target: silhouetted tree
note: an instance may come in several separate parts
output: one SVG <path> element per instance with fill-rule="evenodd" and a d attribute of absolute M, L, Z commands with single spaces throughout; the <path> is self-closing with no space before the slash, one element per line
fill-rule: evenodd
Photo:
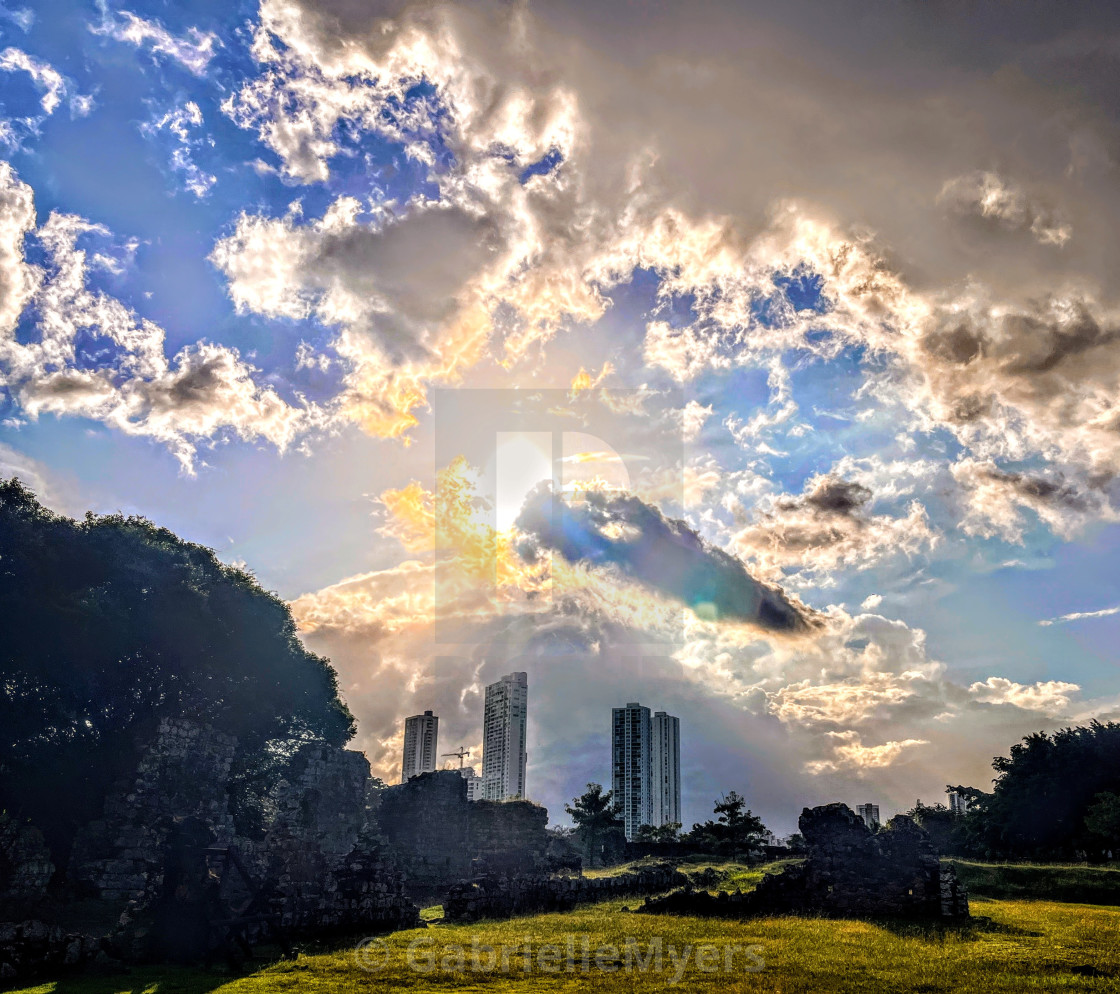
<path fill-rule="evenodd" d="M 925 805 L 919 800 L 913 808 L 905 813 L 927 832 L 932 843 L 939 853 L 949 853 L 952 849 L 952 844 L 956 819 L 947 806 L 943 804 Z"/>
<path fill-rule="evenodd" d="M 644 825 L 640 826 L 635 836 L 635 841 L 647 843 L 674 843 L 679 841 L 681 827 L 680 823 L 668 823 L 660 826 Z"/>
<path fill-rule="evenodd" d="M 748 809 L 744 798 L 734 790 L 714 801 L 714 812 L 718 819 L 696 824 L 684 839 L 700 847 L 729 852 L 748 852 L 760 848 L 762 839 L 767 831 L 762 821 Z"/>
<path fill-rule="evenodd" d="M 321 740 L 342 745 L 354 734 L 354 719 L 339 696 L 336 675 L 328 661 L 303 647 L 287 606 L 245 570 L 223 564 L 210 549 L 186 541 L 140 517 L 88 514 L 81 522 L 50 512 L 17 479 L 0 480 L 0 717 L 0 795 L 5 806 L 41 826 L 57 856 L 64 859 L 74 828 L 98 814 L 108 784 L 134 767 L 139 746 L 152 735 L 162 716 L 184 716 L 207 722 L 240 739 L 233 775 L 233 803 L 240 819 L 251 824 L 257 803 L 299 742 Z"/>
<path fill-rule="evenodd" d="M 581 796 L 574 798 L 572 804 L 566 804 L 565 809 L 575 823 L 576 831 L 590 866 L 604 863 L 604 848 L 613 835 L 616 839 L 623 831 L 623 822 L 619 815 L 618 806 L 612 797 L 611 791 L 605 791 L 601 784 L 588 782 L 586 791 Z"/>
<path fill-rule="evenodd" d="M 1089 832 L 1100 839 L 1102 846 L 1113 852 L 1120 850 L 1120 795 L 1112 792 L 1102 792 L 1097 794 L 1086 812 L 1085 824 Z"/>
<path fill-rule="evenodd" d="M 952 787 L 969 799 L 970 807 L 961 827 L 962 842 L 959 850 L 968 855 L 1038 859 L 1071 859 L 1100 856 L 1113 845 L 1105 845 L 1103 837 L 1089 826 L 1086 819 L 1101 793 L 1120 793 L 1120 723 L 1092 721 L 1089 725 L 1060 730 L 1051 735 L 1041 732 L 1027 736 L 1011 748 L 1009 757 L 995 757 L 992 765 L 997 774 L 990 795 L 972 788 Z"/>

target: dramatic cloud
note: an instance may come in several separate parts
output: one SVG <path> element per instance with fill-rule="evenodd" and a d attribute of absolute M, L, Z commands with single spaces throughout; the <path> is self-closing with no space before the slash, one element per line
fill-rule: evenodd
<path fill-rule="evenodd" d="M 767 366 L 782 392 L 780 355 L 792 349 L 830 359 L 850 347 L 876 364 L 860 400 L 910 410 L 909 432 L 947 431 L 978 460 L 1039 458 L 1067 472 L 1115 475 L 1120 469 L 1114 310 L 1118 301 L 1114 269 L 1104 263 L 1119 251 L 1120 211 L 1109 153 L 1114 124 L 1079 113 L 1079 87 L 1055 88 L 1089 43 L 1086 27 L 1054 24 L 1054 36 L 1030 45 L 990 37 L 962 64 L 959 45 L 985 31 L 953 14 L 935 28 L 919 13 L 877 5 L 875 37 L 923 37 L 904 64 L 897 45 L 874 43 L 853 29 L 852 5 L 704 5 L 701 11 L 635 19 L 611 11 L 402 4 L 390 14 L 336 3 L 264 0 L 253 46 L 262 72 L 228 99 L 225 112 L 259 137 L 295 181 L 322 181 L 352 134 L 374 133 L 398 143 L 440 186 L 440 200 L 485 224 L 477 243 L 494 249 L 464 262 L 452 236 L 443 255 L 453 277 L 434 296 L 457 304 L 428 316 L 428 338 L 456 356 L 453 364 L 412 360 L 392 379 L 372 372 L 384 352 L 339 339 L 355 368 L 347 409 L 369 430 L 388 435 L 406 430 L 429 382 L 459 374 L 493 350 L 512 363 L 553 338 L 566 321 L 596 321 L 610 304 L 604 294 L 640 270 L 655 274 L 660 304 L 689 303 L 683 320 L 655 313 L 645 329 L 644 360 L 681 382 L 736 365 Z M 347 251 L 323 258 L 310 249 L 318 264 L 300 298 L 359 300 L 370 287 Z M 772 412 L 728 423 L 742 445 L 794 424 L 798 408 L 788 393 Z M 356 225 L 351 208 L 336 206 L 297 238 L 340 224 L 361 244 L 386 225 Z M 233 266 L 231 292 L 247 307 L 293 314 L 247 291 Z M 246 240 L 236 248 L 242 270 L 265 267 L 270 253 Z M 782 282 L 796 276 L 816 280 L 818 303 L 797 300 Z M 353 303 L 325 321 L 343 327 L 371 323 Z M 639 54 L 663 49 L 677 55 L 649 61 Z M 1052 90 L 1043 101 L 1030 81 L 1044 81 Z M 890 85 L 905 70 L 912 90 Z M 719 144 L 713 149 L 711 121 L 719 119 Z M 278 234 L 283 221 L 256 219 Z"/>
<path fill-rule="evenodd" d="M 800 572 L 813 581 L 843 569 L 866 569 L 893 555 L 912 557 L 936 544 L 937 537 L 920 502 L 912 500 L 904 516 L 872 515 L 865 510 L 874 497 L 871 489 L 858 482 L 830 474 L 811 478 L 800 496 L 774 496 L 759 502 L 750 524 L 732 534 L 731 548 L 771 578 Z"/>
<path fill-rule="evenodd" d="M 589 491 L 572 501 L 554 497 L 546 484 L 533 492 L 517 520 L 517 528 L 531 540 L 521 545 L 522 554 L 534 562 L 543 549 L 557 552 L 570 562 L 602 568 L 613 565 L 626 575 L 677 598 L 702 617 L 732 622 L 748 622 L 772 631 L 797 633 L 810 630 L 817 622 L 810 611 L 778 590 L 754 580 L 742 563 L 719 548 L 708 545 L 685 522 L 668 519 L 661 512 L 634 496 Z"/>
<path fill-rule="evenodd" d="M 185 471 L 192 472 L 198 443 L 231 431 L 243 439 L 263 438 L 282 449 L 318 418 L 314 408 L 289 406 L 271 387 L 261 387 L 235 348 L 202 342 L 184 347 L 169 361 L 164 351 L 164 331 L 102 291 L 90 288 L 91 265 L 80 239 L 109 237 L 107 230 L 75 216 L 54 213 L 36 230 L 32 191 L 5 162 L 0 165 L 0 271 L 5 281 L 0 317 L 0 384 L 26 417 L 35 418 L 44 413 L 81 416 L 104 422 L 128 434 L 153 437 L 172 449 Z M 46 255 L 46 266 L 28 264 L 24 242 L 33 237 Z M 26 311 L 33 334 L 16 336 L 17 323 Z M 92 265 L 117 265 L 99 254 Z M 96 350 L 83 344 L 87 338 L 99 343 Z"/>

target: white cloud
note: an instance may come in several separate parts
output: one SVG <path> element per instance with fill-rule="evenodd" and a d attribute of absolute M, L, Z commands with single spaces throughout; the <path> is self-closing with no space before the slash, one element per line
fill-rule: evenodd
<path fill-rule="evenodd" d="M 799 574 L 808 582 L 817 582 L 843 569 L 864 570 L 897 556 L 912 558 L 936 546 L 940 538 L 931 525 L 924 506 L 914 499 L 901 515 L 870 513 L 875 494 L 861 483 L 830 473 L 809 478 L 801 495 L 768 495 L 757 501 L 748 523 L 731 534 L 729 545 L 739 555 L 757 567 L 764 575 L 791 582 Z"/>
<path fill-rule="evenodd" d="M 28 74 L 38 89 L 42 90 L 41 106 L 45 115 L 50 116 L 57 108 L 68 90 L 65 78 L 55 69 L 47 63 L 31 56 L 17 48 L 9 47 L 0 52 L 0 70 L 7 72 L 23 71 Z"/>
<path fill-rule="evenodd" d="M 208 139 L 192 137 L 192 130 L 203 127 L 203 117 L 199 106 L 193 101 L 186 101 L 183 105 L 172 108 L 139 126 L 147 137 L 155 137 L 165 131 L 175 139 L 176 146 L 172 151 L 170 162 L 172 170 L 182 175 L 185 188 L 200 200 L 206 196 L 217 181 L 216 176 L 201 169 L 193 159 L 193 151 L 203 145 Z"/>
<path fill-rule="evenodd" d="M 144 19 L 126 10 L 119 10 L 113 13 L 109 10 L 107 0 L 98 0 L 98 7 L 101 14 L 100 24 L 90 26 L 91 31 L 140 48 L 147 47 L 154 55 L 169 58 L 180 64 L 194 75 L 202 76 L 221 43 L 215 34 L 192 27 L 188 29 L 186 36 L 175 36 L 159 22 Z"/>
<path fill-rule="evenodd" d="M 1022 709 L 1050 713 L 1059 713 L 1069 708 L 1071 696 L 1081 690 L 1077 684 L 1060 681 L 1048 681 L 1025 685 L 1000 677 L 989 677 L 986 681 L 973 683 L 968 689 L 973 699 L 982 704 L 1008 704 Z"/>
<path fill-rule="evenodd" d="M 1091 611 L 1068 613 L 1055 618 L 1041 620 L 1037 623 L 1041 626 L 1052 626 L 1056 624 L 1061 624 L 1073 621 L 1113 616 L 1120 613 L 1120 606 Z"/>
<path fill-rule="evenodd" d="M 806 772 L 815 775 L 845 771 L 864 771 L 893 765 L 908 751 L 916 747 L 929 745 L 928 740 L 918 739 L 893 740 L 872 746 L 864 746 L 858 732 L 828 732 L 832 747 L 832 754 L 829 758 L 811 761 L 805 764 Z"/>
<path fill-rule="evenodd" d="M 938 203 L 957 214 L 974 216 L 994 222 L 1011 231 L 1027 230 L 1040 244 L 1062 247 L 1072 237 L 1072 228 L 1054 211 L 1034 201 L 1022 187 L 1006 180 L 993 171 L 977 171 L 946 181 L 938 196 Z"/>
<path fill-rule="evenodd" d="M 32 191 L 5 162 L 0 165 L 0 279 L 4 280 L 0 321 L 0 381 L 24 416 L 34 418 L 42 414 L 77 415 L 104 422 L 126 433 L 154 438 L 171 448 L 186 472 L 192 472 L 198 444 L 231 433 L 245 439 L 262 438 L 284 450 L 298 434 L 322 420 L 316 407 L 288 405 L 272 387 L 257 384 L 254 369 L 243 361 L 235 348 L 202 342 L 182 348 L 170 361 L 165 354 L 164 331 L 111 296 L 89 287 L 90 265 L 80 239 L 108 237 L 107 230 L 75 216 L 54 213 L 36 230 Z M 26 263 L 25 241 L 34 237 L 47 253 L 44 267 Z M 83 352 L 78 339 L 88 335 L 100 340 L 99 357 L 95 360 Z M 16 339 L 16 324 L 27 311 L 36 335 Z"/>

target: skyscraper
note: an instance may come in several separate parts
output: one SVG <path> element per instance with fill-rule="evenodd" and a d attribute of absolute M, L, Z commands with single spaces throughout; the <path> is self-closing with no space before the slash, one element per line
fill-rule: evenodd
<path fill-rule="evenodd" d="M 483 797 L 482 790 L 482 778 L 478 776 L 474 767 L 461 767 L 458 771 L 463 778 L 467 781 L 467 797 L 468 801 L 472 801 L 477 800 Z"/>
<path fill-rule="evenodd" d="M 662 711 L 654 712 L 651 723 L 651 766 L 652 808 L 650 825 L 657 826 L 681 823 L 680 781 L 680 744 L 679 719 Z"/>
<path fill-rule="evenodd" d="M 434 716 L 430 709 L 421 714 L 406 718 L 405 727 L 401 783 L 421 773 L 435 771 L 438 752 L 437 740 L 438 736 L 438 716 Z"/>
<path fill-rule="evenodd" d="M 621 810 L 626 838 L 632 841 L 641 825 L 652 824 L 651 755 L 651 722 L 649 709 L 635 702 L 612 710 L 612 795 Z"/>
<path fill-rule="evenodd" d="M 486 687 L 483 737 L 482 796 L 488 800 L 503 800 L 509 798 L 525 798 L 527 697 L 527 673 L 515 672 Z"/>

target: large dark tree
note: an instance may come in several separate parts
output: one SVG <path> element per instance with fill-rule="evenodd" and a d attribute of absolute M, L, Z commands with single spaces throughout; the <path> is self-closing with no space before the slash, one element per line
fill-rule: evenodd
<path fill-rule="evenodd" d="M 718 819 L 696 824 L 684 839 L 702 848 L 728 853 L 749 852 L 760 848 L 767 831 L 762 821 L 748 809 L 744 798 L 734 790 L 714 801 L 713 812 Z"/>
<path fill-rule="evenodd" d="M 952 788 L 968 797 L 971 806 L 965 820 L 969 852 L 976 855 L 1043 859 L 1095 857 L 1116 846 L 1098 831 L 1105 823 L 1101 794 L 1120 792 L 1120 724 L 1092 721 L 1088 726 L 1063 729 L 1050 735 L 1041 732 L 1030 735 L 1011 748 L 1009 757 L 995 757 L 992 765 L 997 774 L 992 794 L 961 787 Z"/>
<path fill-rule="evenodd" d="M 0 481 L 0 808 L 37 822 L 61 857 L 76 826 L 98 814 L 107 785 L 134 765 L 137 750 L 164 716 L 188 717 L 209 723 L 239 738 L 235 775 L 241 817 L 251 816 L 251 798 L 286 754 L 277 741 L 322 740 L 341 745 L 354 734 L 354 719 L 339 697 L 336 676 L 328 660 L 309 652 L 300 642 L 288 607 L 244 570 L 225 565 L 207 548 L 190 543 L 140 517 L 86 515 L 82 522 L 51 513 L 16 479 Z"/>
<path fill-rule="evenodd" d="M 588 783 L 586 791 L 580 797 L 574 798 L 572 804 L 566 804 L 565 809 L 575 823 L 576 833 L 589 866 L 604 865 L 608 860 L 606 851 L 611 841 L 617 841 L 621 837 L 623 826 L 618 803 L 613 800 L 611 791 L 605 791 L 599 783 Z"/>

